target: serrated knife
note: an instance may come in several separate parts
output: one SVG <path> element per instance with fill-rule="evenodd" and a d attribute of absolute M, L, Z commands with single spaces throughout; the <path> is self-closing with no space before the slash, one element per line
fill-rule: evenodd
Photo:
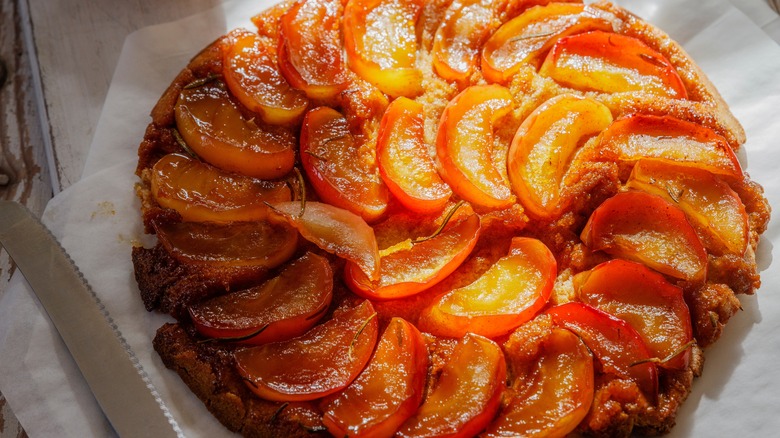
<path fill-rule="evenodd" d="M 16 202 L 0 200 L 0 242 L 29 283 L 55 326 L 103 411 L 117 433 L 122 437 L 175 437 L 183 435 L 133 354 L 120 334 L 110 321 L 109 316 L 73 262 L 48 229 L 23 206 Z"/>

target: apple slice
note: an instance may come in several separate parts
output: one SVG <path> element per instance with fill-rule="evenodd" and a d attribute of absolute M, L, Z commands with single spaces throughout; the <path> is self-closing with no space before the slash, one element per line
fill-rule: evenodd
<path fill-rule="evenodd" d="M 418 45 L 415 25 L 423 5 L 422 0 L 349 0 L 345 7 L 343 19 L 344 45 L 346 52 L 348 64 L 358 75 L 392 97 L 404 96 L 413 97 L 422 92 L 422 73 L 415 66 Z"/>
<path fill-rule="evenodd" d="M 482 52 L 481 63 L 483 75 L 491 82 L 505 83 L 525 64 L 539 65 L 541 59 L 561 37 L 593 30 L 611 31 L 618 20 L 613 15 L 587 5 L 568 3 L 550 3 L 546 5 L 529 8 L 521 14 L 506 22 L 485 42 Z"/>
<path fill-rule="evenodd" d="M 616 120 L 616 121 L 600 135 L 599 142 L 593 149 L 601 159 L 609 161 L 620 161 L 632 165 L 642 158 L 651 158 L 669 162 L 689 163 L 724 178 L 742 180 L 743 173 L 738 159 L 726 140 L 711 130 L 695 123 L 685 121 L 668 116 L 656 116 L 638 114 Z"/>
<path fill-rule="evenodd" d="M 581 301 L 626 321 L 641 335 L 652 356 L 661 360 L 660 367 L 682 370 L 687 368 L 690 357 L 690 344 L 693 339 L 690 312 L 684 298 L 682 289 L 670 283 L 661 275 L 638 263 L 616 259 L 601 264 L 589 271 L 581 272 L 574 277 L 575 288 Z"/>
<path fill-rule="evenodd" d="M 593 251 L 602 250 L 614 256 L 642 263 L 666 275 L 690 281 L 704 281 L 708 260 L 706 251 L 694 230 L 680 209 L 659 196 L 637 191 L 618 193 L 604 202 L 593 212 L 581 234 L 582 241 Z"/>
<path fill-rule="evenodd" d="M 163 157 L 153 166 L 151 174 L 151 193 L 157 203 L 162 207 L 176 210 L 185 221 L 200 222 L 221 222 L 262 220 L 267 218 L 269 209 L 263 202 L 278 202 L 290 200 L 292 195 L 285 182 L 276 182 L 264 181 L 241 175 L 226 172 L 183 154 L 170 154 Z"/>
<path fill-rule="evenodd" d="M 469 332 L 492 338 L 506 334 L 533 318 L 548 302 L 557 274 L 557 263 L 551 251 L 539 240 L 525 237 L 514 237 L 508 255 L 500 259 L 475 281 L 468 285 L 448 292 L 438 298 L 422 312 L 418 325 L 424 331 L 444 337 L 461 337 Z"/>
<path fill-rule="evenodd" d="M 467 88 L 459 94 L 446 106 L 440 120 L 437 138 L 437 156 L 442 177 L 459 196 L 470 203 L 493 209 L 505 208 L 512 205 L 512 195 L 508 183 L 494 164 L 492 158 L 494 137 L 492 124 L 510 112 L 513 107 L 512 96 L 508 89 L 498 85 L 475 85 Z"/>
<path fill-rule="evenodd" d="M 382 182 L 373 156 L 363 153 L 350 132 L 347 119 L 336 110 L 328 107 L 319 107 L 308 112 L 305 117 L 301 131 L 300 148 L 300 159 L 303 167 L 317 193 L 325 202 L 350 211 L 361 216 L 368 222 L 376 221 L 386 210 L 389 198 L 387 187 Z"/>
<path fill-rule="evenodd" d="M 312 328 L 303 335 L 289 340 L 271 343 L 235 351 L 234 356 L 237 369 L 249 388 L 262 399 L 274 401 L 301 401 L 312 400 L 332 394 L 346 387 L 355 379 L 369 361 L 377 341 L 378 325 L 374 308 L 367 299 L 354 308 L 336 313 L 332 319 Z"/>
<path fill-rule="evenodd" d="M 333 285 L 333 275 L 329 263 L 324 257 L 311 253 L 305 255 L 287 265 L 278 275 L 259 286 L 218 296 L 189 307 L 189 313 L 198 332 L 203 335 L 212 338 L 227 338 L 251 344 L 261 344 L 285 340 L 302 335 L 314 326 L 327 309 L 331 302 Z"/>
<path fill-rule="evenodd" d="M 570 36 L 559 39 L 548 53 L 539 71 L 541 75 L 551 78 L 562 85 L 584 91 L 593 91 L 606 93 L 629 92 L 636 92 L 640 91 L 671 98 L 687 99 L 687 92 L 681 79 L 674 67 L 663 55 L 636 38 L 614 33 L 596 30 L 589 32 Z"/>
<path fill-rule="evenodd" d="M 279 21 L 279 34 L 278 53 L 280 71 L 292 86 L 301 90 L 311 99 L 324 100 L 332 99 L 347 86 L 347 76 L 343 58 L 340 27 L 343 8 L 341 0 L 307 0 L 294 3 Z"/>
<path fill-rule="evenodd" d="M 483 430 L 494 417 L 499 408 L 506 377 L 506 366 L 503 353 L 499 346 L 492 341 L 478 335 L 468 334 L 459 341 L 440 374 L 436 383 L 425 399 L 417 412 L 403 424 L 397 432 L 398 437 L 444 436 L 453 437 L 471 437 Z"/>
<path fill-rule="evenodd" d="M 573 302 L 549 308 L 545 313 L 552 317 L 555 326 L 569 329 L 579 336 L 598 360 L 601 372 L 625 379 L 633 380 L 648 399 L 652 402 L 656 400 L 658 392 L 657 365 L 651 361 L 652 356 L 638 332 L 627 322 L 585 304 Z"/>
<path fill-rule="evenodd" d="M 495 421 L 488 428 L 484 436 L 491 437 L 521 436 L 526 437 L 565 437 L 575 429 L 588 413 L 594 397 L 594 367 L 592 355 L 581 339 L 569 330 L 554 327 L 541 345 L 540 354 L 530 366 L 530 370 L 515 377 L 522 382 L 522 389 L 511 399 Z"/>
<path fill-rule="evenodd" d="M 453 192 L 439 175 L 432 159 L 428 154 L 424 138 L 424 117 L 422 104 L 400 96 L 389 105 L 381 121 L 377 143 L 377 155 L 380 175 L 390 191 L 407 209 L 423 214 L 441 212 Z"/>
<path fill-rule="evenodd" d="M 658 195 L 674 203 L 685 212 L 690 223 L 694 226 L 706 248 L 712 253 L 719 254 L 731 253 L 740 256 L 744 255 L 749 241 L 749 231 L 748 218 L 745 207 L 740 198 L 729 185 L 706 170 L 699 168 L 695 165 L 679 164 L 644 159 L 637 162 L 627 183 L 626 187 Z"/>
<path fill-rule="evenodd" d="M 366 298 L 382 300 L 395 299 L 410 296 L 421 292 L 435 285 L 457 269 L 471 252 L 478 239 L 480 230 L 480 220 L 478 215 L 472 214 L 462 220 L 449 225 L 437 236 L 417 243 L 408 240 L 383 251 L 379 263 L 379 282 L 371 281 L 357 263 L 349 262 L 345 267 L 345 282 L 352 291 Z"/>
<path fill-rule="evenodd" d="M 477 66 L 479 53 L 485 40 L 489 35 L 493 27 L 494 14 L 492 2 L 488 0 L 455 0 L 449 6 L 435 34 L 432 49 L 432 64 L 435 71 L 439 76 L 449 81 L 465 84 Z"/>
<path fill-rule="evenodd" d="M 308 104 L 308 100 L 302 91 L 292 88 L 279 71 L 276 52 L 270 42 L 264 40 L 257 34 L 241 29 L 236 29 L 228 34 L 223 47 L 223 74 L 230 91 L 247 108 L 259 114 L 267 124 L 289 124 L 299 121 Z"/>
<path fill-rule="evenodd" d="M 531 113 L 520 126 L 509 149 L 507 165 L 509 178 L 514 191 L 528 214 L 543 219 L 550 219 L 560 214 L 561 210 L 567 206 L 569 200 L 561 198 L 561 184 L 574 154 L 587 139 L 600 133 L 612 123 L 611 111 L 604 105 L 592 99 L 570 95 L 559 95 L 547 101 Z"/>
<path fill-rule="evenodd" d="M 417 411 L 423 397 L 428 370 L 428 349 L 420 332 L 409 322 L 397 317 L 392 318 L 377 344 L 375 353 L 363 372 L 325 408 L 323 423 L 334 437 L 345 437 L 392 436 L 399 426 Z"/>

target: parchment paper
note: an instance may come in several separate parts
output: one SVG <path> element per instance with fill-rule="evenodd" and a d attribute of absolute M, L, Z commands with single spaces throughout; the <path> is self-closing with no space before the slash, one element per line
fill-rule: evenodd
<path fill-rule="evenodd" d="M 167 370 L 151 348 L 151 338 L 167 317 L 144 311 L 131 270 L 130 251 L 132 244 L 151 243 L 141 230 L 138 202 L 132 190 L 137 147 L 150 118 L 146 115 L 174 76 L 195 53 L 218 36 L 237 26 L 252 28 L 248 18 L 272 2 L 268 1 L 236 1 L 211 11 L 179 21 L 142 29 L 127 38 L 99 121 L 82 180 L 51 200 L 43 219 L 72 256 L 108 310 L 187 436 L 230 436 L 172 371 Z M 771 205 L 780 206 L 780 147 L 780 48 L 743 14 L 726 1 L 662 0 L 622 3 L 678 40 L 710 77 L 747 130 L 748 142 L 739 157 L 748 173 L 764 186 Z M 740 296 L 744 310 L 736 315 L 717 344 L 705 351 L 706 361 L 703 376 L 695 381 L 692 394 L 679 412 L 677 425 L 670 436 L 773 436 L 780 428 L 780 345 L 774 336 L 780 335 L 780 263 L 772 264 L 780 234 L 780 227 L 774 219 L 758 247 L 758 259 L 764 284 L 755 296 Z M 0 301 L 0 388 L 28 434 L 33 437 L 109 436 L 114 435 L 56 332 L 24 279 L 18 274 Z"/>

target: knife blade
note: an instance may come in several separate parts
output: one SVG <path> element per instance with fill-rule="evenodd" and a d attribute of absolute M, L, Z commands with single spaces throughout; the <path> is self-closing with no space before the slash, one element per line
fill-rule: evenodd
<path fill-rule="evenodd" d="M 151 382 L 108 314 L 71 259 L 46 227 L 26 208 L 17 202 L 0 200 L 0 242 L 29 283 L 55 326 L 103 411 L 117 433 L 122 437 L 177 437 L 184 436 Z"/>

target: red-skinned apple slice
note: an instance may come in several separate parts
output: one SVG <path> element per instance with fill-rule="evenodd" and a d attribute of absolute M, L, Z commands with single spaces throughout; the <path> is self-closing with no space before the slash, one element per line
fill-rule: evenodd
<path fill-rule="evenodd" d="M 176 210 L 185 221 L 202 222 L 222 222 L 264 220 L 268 215 L 269 209 L 263 202 L 278 202 L 291 200 L 291 192 L 284 182 L 271 182 L 226 172 L 185 155 L 177 154 L 169 154 L 162 158 L 153 166 L 151 180 L 151 193 L 155 200 L 163 207 Z"/>
<path fill-rule="evenodd" d="M 449 225 L 437 236 L 417 243 L 406 241 L 382 252 L 379 263 L 379 282 L 372 282 L 356 263 L 347 263 L 345 270 L 345 282 L 352 291 L 366 298 L 384 300 L 401 298 L 416 294 L 433 286 L 445 278 L 461 265 L 470 253 L 478 240 L 480 228 L 480 220 L 477 214 L 472 214 L 466 218 Z"/>
<path fill-rule="evenodd" d="M 545 313 L 552 317 L 554 325 L 571 330 L 580 337 L 598 360 L 602 372 L 626 379 L 632 379 L 651 402 L 655 402 L 658 392 L 658 381 L 657 368 L 647 347 L 638 332 L 627 322 L 585 304 L 573 302 L 549 308 Z"/>
<path fill-rule="evenodd" d="M 234 353 L 236 367 L 249 388 L 262 399 L 274 401 L 303 401 L 321 398 L 347 387 L 365 367 L 369 360 L 376 344 L 378 333 L 378 325 L 375 311 L 370 302 L 366 300 L 354 308 L 335 314 L 333 318 L 311 329 L 303 335 L 292 339 L 248 348 Z"/>
<path fill-rule="evenodd" d="M 237 29 L 228 34 L 223 50 L 223 72 L 224 78 L 231 92 L 246 107 L 259 114 L 267 124 L 287 124 L 299 121 L 309 102 L 302 91 L 292 88 L 279 71 L 276 51 L 270 42 L 264 40 L 257 34 L 241 29 Z"/>
<path fill-rule="evenodd" d="M 441 117 L 437 137 L 437 157 L 442 177 L 458 196 L 473 204 L 495 209 L 506 208 L 512 204 L 512 194 L 506 180 L 495 166 L 492 159 L 494 137 L 493 123 L 510 112 L 513 107 L 512 96 L 508 89 L 498 85 L 475 85 L 467 88 L 455 97 L 446 107 Z"/>
<path fill-rule="evenodd" d="M 428 394 L 417 412 L 401 426 L 396 435 L 400 437 L 442 436 L 450 437 L 471 437 L 483 430 L 494 417 L 499 408 L 506 377 L 506 366 L 503 353 L 499 346 L 492 341 L 478 335 L 469 334 L 460 340 L 443 368 L 436 384 Z"/>
<path fill-rule="evenodd" d="M 581 234 L 582 241 L 593 251 L 602 250 L 614 256 L 642 263 L 662 273 L 673 277 L 691 281 L 703 281 L 706 274 L 707 262 L 707 253 L 695 231 L 679 208 L 659 196 L 637 191 L 621 192 L 606 200 L 593 212 Z"/>
<path fill-rule="evenodd" d="M 436 213 L 443 209 L 452 193 L 451 189 L 440 177 L 431 158 L 428 154 L 424 139 L 424 117 L 422 104 L 400 96 L 389 105 L 381 121 L 377 144 L 377 156 L 380 174 L 391 193 L 407 208 L 413 211 L 424 214 Z"/>
<path fill-rule="evenodd" d="M 302 165 L 317 193 L 325 202 L 348 210 L 363 217 L 368 222 L 375 221 L 385 212 L 389 198 L 389 193 L 380 176 L 374 157 L 361 152 L 360 147 L 350 132 L 347 119 L 340 112 L 328 107 L 319 107 L 308 112 L 305 117 L 301 131 L 300 146 L 301 150 L 300 157 Z"/>
<path fill-rule="evenodd" d="M 207 337 L 232 339 L 251 344 L 261 344 L 286 340 L 303 334 L 313 327 L 328 308 L 332 298 L 333 276 L 329 263 L 325 258 L 312 253 L 307 254 L 285 266 L 279 275 L 256 287 L 219 296 L 189 307 L 189 313 L 198 332 Z"/>
<path fill-rule="evenodd" d="M 566 86 L 580 90 L 609 93 L 624 92 L 645 92 L 672 98 L 687 99 L 687 92 L 681 79 L 672 64 L 661 54 L 638 39 L 620 34 L 596 30 L 562 38 L 557 41 L 547 55 L 538 72 L 543 76 L 549 77 Z"/>
<path fill-rule="evenodd" d="M 432 51 L 432 64 L 436 73 L 446 80 L 465 84 L 477 66 L 479 53 L 483 43 L 488 36 L 493 27 L 494 12 L 492 2 L 488 0 L 455 0 L 449 6 L 434 36 Z"/>
<path fill-rule="evenodd" d="M 631 189 L 635 189 L 658 195 L 674 203 L 685 212 L 690 223 L 694 226 L 706 247 L 710 252 L 718 254 L 731 253 L 742 256 L 747 248 L 749 237 L 749 229 L 748 218 L 745 207 L 740 198 L 729 185 L 706 170 L 698 168 L 695 164 L 678 164 L 653 160 L 640 160 L 634 167 L 626 186 Z"/>
<path fill-rule="evenodd" d="M 690 343 L 693 339 L 689 307 L 685 302 L 682 289 L 670 283 L 661 275 L 638 263 L 616 259 L 600 264 L 591 270 L 577 274 L 574 278 L 574 283 L 579 299 L 583 302 L 628 322 L 641 335 L 652 356 L 658 359 L 661 367 L 681 370 L 686 369 L 690 358 Z"/>
<path fill-rule="evenodd" d="M 546 304 L 549 299 L 557 274 L 557 263 L 552 253 L 541 241 L 532 238 L 516 237 L 512 241 L 508 255 L 500 259 L 476 280 L 470 284 L 446 293 L 438 298 L 422 312 L 418 325 L 423 330 L 439 336 L 450 337 L 461 337 L 470 332 L 493 338 L 506 334 L 533 318 Z"/>
<path fill-rule="evenodd" d="M 539 355 L 529 371 L 515 377 L 523 381 L 522 388 L 508 403 L 486 432 L 486 437 L 499 437 L 516 436 L 540 438 L 563 438 L 573 431 L 589 411 L 594 395 L 594 367 L 592 355 L 581 339 L 569 330 L 560 328 L 553 328 L 542 344 Z"/>
<path fill-rule="evenodd" d="M 422 91 L 422 74 L 415 66 L 417 50 L 418 46 L 415 25 L 422 8 L 422 0 L 350 0 L 345 7 L 343 21 L 344 43 L 348 64 L 360 77 L 373 84 L 385 93 L 393 97 L 403 96 L 414 97 Z"/>
<path fill-rule="evenodd" d="M 528 213 L 538 218 L 549 219 L 559 215 L 562 208 L 566 207 L 568 200 L 561 197 L 561 184 L 574 154 L 586 140 L 607 128 L 612 122 L 612 115 L 608 108 L 595 100 L 571 95 L 560 95 L 545 102 L 527 117 L 518 130 L 509 149 L 507 164 L 509 177 L 514 191 Z"/>
<path fill-rule="evenodd" d="M 410 323 L 400 318 L 392 318 L 377 344 L 375 353 L 363 372 L 325 408 L 323 422 L 333 436 L 368 437 L 392 436 L 401 424 L 417 411 L 423 397 L 428 370 L 428 349 L 420 332 Z"/>

